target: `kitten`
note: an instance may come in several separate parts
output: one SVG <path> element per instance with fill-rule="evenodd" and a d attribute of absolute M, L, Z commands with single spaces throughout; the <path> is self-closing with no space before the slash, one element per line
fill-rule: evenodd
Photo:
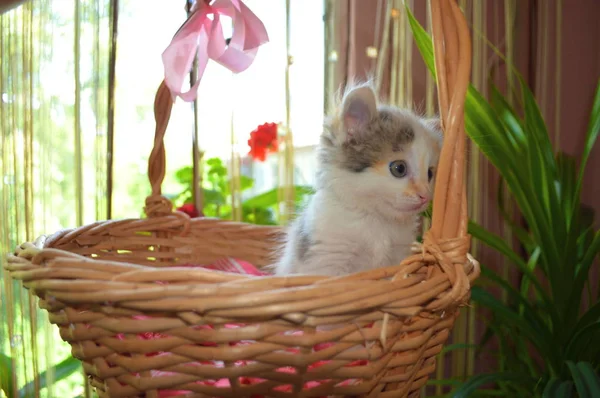
<path fill-rule="evenodd" d="M 288 230 L 287 240 L 279 260 L 275 265 L 275 275 L 299 274 L 342 275 L 384 266 L 396 265 L 411 253 L 411 247 L 416 238 L 419 214 L 426 209 L 431 201 L 436 167 L 443 142 L 438 120 L 420 118 L 410 111 L 378 103 L 373 87 L 368 82 L 347 89 L 343 96 L 341 104 L 327 122 L 318 147 L 318 167 L 316 192 Z"/>

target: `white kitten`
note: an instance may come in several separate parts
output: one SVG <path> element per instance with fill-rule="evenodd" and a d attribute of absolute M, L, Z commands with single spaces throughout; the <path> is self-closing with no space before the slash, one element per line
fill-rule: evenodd
<path fill-rule="evenodd" d="M 398 264 L 410 254 L 411 246 L 416 238 L 419 214 L 426 209 L 432 197 L 434 178 L 442 142 L 438 120 L 422 119 L 410 111 L 378 104 L 374 90 L 369 84 L 361 84 L 347 90 L 338 109 L 326 123 L 318 149 L 318 170 L 316 192 L 288 230 L 287 240 L 275 271 L 276 275 L 299 274 L 342 275 L 379 267 Z"/>

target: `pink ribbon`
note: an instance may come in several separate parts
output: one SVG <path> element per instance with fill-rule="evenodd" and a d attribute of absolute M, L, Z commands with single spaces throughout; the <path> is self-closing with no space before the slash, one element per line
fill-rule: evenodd
<path fill-rule="evenodd" d="M 198 86 L 202 77 L 209 59 L 212 59 L 235 73 L 241 72 L 247 69 L 253 62 L 260 45 L 267 43 L 269 39 L 264 25 L 256 15 L 240 0 L 216 0 L 211 4 L 202 0 L 197 0 L 192 9 L 192 14 L 175 35 L 171 42 L 162 55 L 165 74 L 165 83 L 170 90 L 173 96 L 180 96 L 184 101 L 191 102 L 196 98 Z M 196 50 L 198 55 L 198 71 L 196 83 L 186 92 L 181 92 L 182 86 L 192 67 Z M 232 17 L 233 33 L 229 45 L 226 44 L 220 21 L 220 15 Z M 212 21 L 208 15 L 213 15 Z"/>

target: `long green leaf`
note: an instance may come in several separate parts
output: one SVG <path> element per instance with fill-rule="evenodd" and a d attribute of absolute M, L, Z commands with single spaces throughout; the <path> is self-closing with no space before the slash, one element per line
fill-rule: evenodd
<path fill-rule="evenodd" d="M 556 210 L 550 208 L 551 202 L 551 191 L 554 191 L 554 182 L 556 179 L 556 174 L 554 158 L 554 152 L 549 138 L 547 129 L 540 111 L 533 94 L 524 80 L 519 76 L 524 102 L 525 124 L 525 128 L 528 144 L 529 154 L 528 158 L 532 162 L 530 172 L 533 172 L 532 179 L 532 183 L 540 185 L 536 191 L 544 196 L 544 203 L 548 206 L 548 210 Z M 534 177 L 540 177 L 535 180 Z"/>
<path fill-rule="evenodd" d="M 545 290 L 536 276 L 529 269 L 526 262 L 513 250 L 508 246 L 507 242 L 497 235 L 485 229 L 476 223 L 472 222 L 469 222 L 468 227 L 468 231 L 474 238 L 479 240 L 486 245 L 494 249 L 508 258 L 531 282 L 535 286 L 543 301 L 550 302 L 550 298 L 546 294 Z"/>
<path fill-rule="evenodd" d="M 14 397 L 14 393 L 13 374 L 13 363 L 12 358 L 4 354 L 0 353 L 0 390 L 4 391 L 5 395 L 10 398 Z"/>
<path fill-rule="evenodd" d="M 527 143 L 527 138 L 525 134 L 523 125 L 512 106 L 508 102 L 498 89 L 496 85 L 492 84 L 490 94 L 490 102 L 495 111 L 498 115 L 508 134 L 509 141 L 510 141 L 515 152 L 515 156 L 520 156 Z"/>
<path fill-rule="evenodd" d="M 501 372 L 501 373 L 480 374 L 471 378 L 464 384 L 455 391 L 453 397 L 456 398 L 465 398 L 470 397 L 479 388 L 484 385 L 492 383 L 497 383 L 514 381 L 519 382 L 527 382 L 532 383 L 533 381 L 531 378 L 525 375 L 518 373 Z"/>
<path fill-rule="evenodd" d="M 547 383 L 545 388 L 542 394 L 542 398 L 570 398 L 572 395 L 572 391 L 573 383 L 570 381 L 561 382 L 561 380 L 557 378 L 553 378 Z"/>
<path fill-rule="evenodd" d="M 599 79 L 593 103 L 584 146 L 584 150 L 582 154 L 576 191 L 578 199 L 582 187 L 585 170 L 590 154 L 600 133 L 600 81 Z"/>
<path fill-rule="evenodd" d="M 565 242 L 566 230 L 563 217 L 559 217 L 560 207 L 556 190 L 557 175 L 553 149 L 549 139 L 548 132 L 533 94 L 523 79 L 519 76 L 524 101 L 525 121 L 525 126 L 529 149 L 530 179 L 529 183 L 535 188 L 534 194 L 542 199 L 541 208 L 542 212 L 534 219 L 526 219 L 529 224 L 535 223 L 544 228 L 537 233 L 543 252 L 543 256 L 549 268 L 549 278 L 551 283 L 555 283 L 553 290 L 561 288 L 558 293 L 568 289 L 563 288 L 571 282 L 568 277 L 557 278 L 555 274 L 563 273 L 565 269 L 560 267 L 565 259 L 559 253 L 556 242 Z"/>
<path fill-rule="evenodd" d="M 557 398 L 570 398 L 572 397 L 573 387 L 573 382 L 569 381 L 564 381 L 566 382 L 561 383 L 557 391 Z"/>
<path fill-rule="evenodd" d="M 518 328 L 540 352 L 550 367 L 557 371 L 558 363 L 556 350 L 559 347 L 553 346 L 552 336 L 542 322 L 528 304 L 522 298 L 518 301 L 526 307 L 527 315 L 531 315 L 531 319 L 524 315 L 523 317 L 508 307 L 491 294 L 477 286 L 473 286 L 471 296 L 473 301 L 482 306 L 489 309 L 506 322 Z M 510 285 L 500 282 L 499 278 L 495 281 L 506 290 L 514 300 L 520 297 L 512 291 Z"/>
<path fill-rule="evenodd" d="M 277 205 L 279 200 L 278 193 L 278 189 L 276 188 L 271 190 L 253 197 L 243 202 L 243 205 L 249 208 L 256 207 L 269 207 Z M 296 202 L 300 202 L 305 195 L 309 195 L 314 193 L 314 189 L 309 186 L 296 186 L 295 188 Z"/>
<path fill-rule="evenodd" d="M 509 314 L 510 316 L 506 318 L 514 321 L 514 325 L 520 328 L 526 325 L 534 332 L 535 340 L 531 342 L 539 347 L 543 353 L 549 358 L 554 351 L 552 343 L 553 337 L 550 331 L 542 318 L 540 318 L 540 313 L 532 307 L 528 297 L 524 296 L 509 283 L 505 280 L 497 275 L 486 267 L 482 267 L 481 271 L 483 276 L 492 281 L 506 292 L 508 296 L 520 309 L 519 313 L 514 312 L 504 304 L 501 312 L 494 312 L 494 313 L 505 316 Z M 492 303 L 493 307 L 497 307 L 500 302 L 496 299 L 492 302 L 489 294 L 481 304 L 486 303 Z M 477 300 L 483 296 L 476 294 L 474 301 L 478 302 Z M 478 287 L 472 288 L 479 291 Z"/>
<path fill-rule="evenodd" d="M 508 212 L 505 202 L 505 182 L 501 177 L 498 181 L 498 185 L 497 202 L 499 211 L 502 216 L 504 221 L 510 228 L 512 232 L 529 253 L 533 251 L 536 246 L 527 230 L 516 223 L 513 218 Z"/>
<path fill-rule="evenodd" d="M 576 324 L 573 329 L 575 333 L 582 330 L 582 329 L 591 324 L 596 322 L 600 322 L 600 301 L 598 301 L 589 308 L 581 317 Z M 575 336 L 571 336 L 572 339 Z"/>
<path fill-rule="evenodd" d="M 590 119 L 579 175 L 575 177 L 574 162 L 563 155 L 555 157 L 546 126 L 533 94 L 520 74 L 515 70 L 520 82 L 524 117 L 522 122 L 498 90 L 491 89 L 491 105 L 471 86 L 468 91 L 465 106 L 465 125 L 470 138 L 500 173 L 518 206 L 530 232 L 516 226 L 510 225 L 531 256 L 527 264 L 505 241 L 473 224 L 469 225 L 470 232 L 474 237 L 503 254 L 526 275 L 520 293 L 510 293 L 520 306 L 520 314 L 526 317 L 529 312 L 543 316 L 534 322 L 543 324 L 545 330 L 544 349 L 552 348 L 552 373 L 557 374 L 568 355 L 600 355 L 600 346 L 593 338 L 597 332 L 594 315 L 584 314 L 585 322 L 577 323 L 583 290 L 589 278 L 589 268 L 598 255 L 600 244 L 598 232 L 592 237 L 592 228 L 581 217 L 580 192 L 586 163 L 600 131 L 600 80 L 598 85 Z M 434 52 L 430 37 L 420 25 L 407 7 L 407 13 L 415 41 L 427 66 L 435 78 Z M 504 363 L 502 369 L 511 369 L 505 365 L 512 360 L 511 366 L 523 360 L 509 350 L 519 350 L 523 342 L 520 333 L 512 341 L 508 333 L 506 339 L 516 346 L 500 348 Z M 512 310 L 503 308 L 503 303 L 490 302 L 502 322 L 522 326 Z M 522 298 L 527 296 L 530 282 L 541 299 L 539 308 L 528 310 Z M 532 275 L 536 264 L 544 273 L 550 285 L 550 292 L 541 286 L 539 279 Z M 569 381 L 557 384 L 556 391 L 567 394 L 570 387 Z M 536 335 L 530 323 L 529 328 L 521 331 L 527 340 Z M 508 329 L 498 326 L 495 332 L 510 333 Z M 543 314 L 547 311 L 551 314 L 552 325 Z M 482 292 L 473 288 L 474 299 Z M 492 296 L 482 296 L 485 301 Z"/>
<path fill-rule="evenodd" d="M 53 379 L 55 383 L 69 376 L 82 368 L 81 362 L 77 359 L 73 357 L 68 357 L 55 366 L 53 372 L 54 372 Z M 34 381 L 30 382 L 20 389 L 19 394 L 20 398 L 25 398 L 27 393 L 34 390 L 35 386 Z M 43 389 L 47 387 L 47 380 L 48 370 L 42 372 L 39 376 L 39 388 Z"/>
<path fill-rule="evenodd" d="M 567 361 L 566 363 L 570 371 L 574 381 L 579 398 L 594 398 L 589 390 L 586 382 L 578 367 L 571 361 Z"/>
<path fill-rule="evenodd" d="M 572 220 L 575 215 L 572 211 L 576 203 L 579 204 L 579 198 L 576 197 L 576 172 L 575 158 L 562 152 L 557 155 L 558 186 L 557 186 L 561 207 L 561 216 L 565 215 L 566 226 L 568 230 L 570 228 Z"/>
<path fill-rule="evenodd" d="M 460 350 L 464 350 L 475 349 L 479 347 L 480 346 L 476 344 L 456 343 L 455 344 L 451 344 L 444 347 L 438 355 L 441 356 L 449 352 Z"/>
<path fill-rule="evenodd" d="M 535 248 L 527 264 L 527 268 L 530 274 L 534 276 L 534 271 L 536 267 L 541 251 L 539 247 Z M 528 296 L 529 289 L 532 279 L 530 276 L 525 275 L 522 281 L 520 291 L 521 295 L 526 299 Z M 520 308 L 520 314 L 523 315 L 524 309 L 523 305 Z"/>
<path fill-rule="evenodd" d="M 523 268 L 523 273 L 527 269 L 525 261 L 513 250 L 508 245 L 501 237 L 487 230 L 475 222 L 470 221 L 468 225 L 468 231 L 472 236 L 488 246 L 494 249 L 505 256 L 519 267 L 519 269 Z"/>
<path fill-rule="evenodd" d="M 433 45 L 429 36 L 413 15 L 408 4 L 405 4 L 405 9 L 413 35 L 416 44 L 426 65 L 435 80 L 436 79 L 435 60 Z"/>
<path fill-rule="evenodd" d="M 595 234 L 593 239 L 590 245 L 577 269 L 575 281 L 577 284 L 578 282 L 577 286 L 583 286 L 588 276 L 589 271 L 593 262 L 600 253 L 600 229 Z"/>
<path fill-rule="evenodd" d="M 578 362 L 576 365 L 592 397 L 600 397 L 600 376 L 594 370 L 592 366 L 589 362 Z"/>
<path fill-rule="evenodd" d="M 478 146 L 484 153 L 496 166 L 502 164 L 508 164 L 515 165 L 514 158 L 504 155 L 512 153 L 510 150 L 510 144 L 499 119 L 493 109 L 470 84 L 465 102 L 465 120 L 466 128 L 472 140 L 477 142 Z M 433 45 L 430 37 L 414 17 L 408 5 L 406 5 L 406 10 L 409 21 L 415 42 L 421 54 L 423 59 L 434 79 L 436 79 L 435 65 Z M 476 117 L 469 117 L 473 115 Z"/>
<path fill-rule="evenodd" d="M 431 379 L 427 381 L 427 385 L 440 386 L 456 386 L 460 385 L 465 382 L 464 381 L 457 379 Z"/>
<path fill-rule="evenodd" d="M 573 322 L 573 319 L 577 319 L 578 312 L 581 301 L 582 292 L 588 279 L 590 269 L 594 261 L 600 253 L 600 230 L 595 233 L 594 237 L 583 258 L 577 266 L 575 277 L 571 290 L 571 294 L 568 300 L 567 308 L 571 308 L 576 309 L 574 314 L 571 314 L 569 321 Z"/>
<path fill-rule="evenodd" d="M 565 350 L 565 356 L 568 358 L 589 358 L 592 360 L 597 360 L 600 355 L 600 320 L 589 324 L 578 330 L 576 330 L 574 335 L 568 344 Z"/>

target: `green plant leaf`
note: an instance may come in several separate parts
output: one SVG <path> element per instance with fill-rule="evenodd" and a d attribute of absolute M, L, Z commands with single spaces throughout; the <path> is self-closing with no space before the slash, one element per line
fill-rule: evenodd
<path fill-rule="evenodd" d="M 600 230 L 595 233 L 595 234 L 593 239 L 584 256 L 576 270 L 576 275 L 575 277 L 577 285 L 583 287 L 588 276 L 591 266 L 593 262 L 600 252 Z"/>
<path fill-rule="evenodd" d="M 217 165 L 213 166 L 211 166 L 208 171 L 208 174 L 220 177 L 224 177 L 227 176 L 227 168 L 223 166 Z"/>
<path fill-rule="evenodd" d="M 176 181 L 183 185 L 190 184 L 191 184 L 193 179 L 193 167 L 191 166 L 186 166 L 176 171 L 175 175 Z"/>
<path fill-rule="evenodd" d="M 529 272 L 528 274 L 524 276 L 521 285 L 520 292 L 523 297 L 526 298 L 528 297 L 529 288 L 532 280 L 532 275 L 535 279 L 534 273 L 541 251 L 539 247 L 536 247 L 527 263 L 527 268 Z M 520 307 L 520 312 L 522 316 L 524 308 Z"/>
<path fill-rule="evenodd" d="M 546 189 L 553 187 L 553 183 L 556 179 L 556 174 L 553 148 L 548 133 L 547 128 L 536 101 L 533 93 L 523 78 L 519 75 L 520 82 L 524 101 L 525 127 L 525 135 L 528 141 L 530 160 L 534 154 L 540 156 L 536 163 L 532 165 L 535 168 L 542 168 L 534 171 L 545 177 L 544 180 L 551 183 L 544 186 Z M 542 169 L 543 165 L 549 169 Z M 541 181 L 531 181 L 535 183 Z M 546 195 L 550 192 L 544 192 Z"/>
<path fill-rule="evenodd" d="M 500 122 L 493 109 L 473 87 L 469 86 L 465 103 L 465 122 L 467 131 L 470 135 L 472 140 L 477 142 L 479 148 L 494 165 L 510 164 L 514 166 L 515 160 L 509 156 L 503 155 L 512 153 L 508 139 Z M 423 59 L 434 79 L 436 79 L 434 52 L 432 41 L 428 34 L 414 17 L 407 4 L 405 7 L 415 42 L 421 54 Z"/>
<path fill-rule="evenodd" d="M 218 206 L 225 205 L 227 202 L 226 197 L 224 196 L 222 192 L 215 190 L 208 189 L 204 189 L 203 191 L 204 199 L 204 205 L 220 205 Z"/>
<path fill-rule="evenodd" d="M 278 189 L 276 188 L 271 190 L 248 199 L 242 203 L 243 205 L 249 208 L 260 208 L 271 207 L 277 205 L 279 201 L 278 193 Z M 314 193 L 313 187 L 305 186 L 295 186 L 296 202 L 300 202 L 305 195 L 309 195 Z"/>
<path fill-rule="evenodd" d="M 449 352 L 460 350 L 463 350 L 476 349 L 480 346 L 476 344 L 456 343 L 455 344 L 451 344 L 446 346 L 442 348 L 441 352 L 437 355 L 442 356 Z"/>
<path fill-rule="evenodd" d="M 494 84 L 492 83 L 490 93 L 490 102 L 493 108 L 498 115 L 500 120 L 505 128 L 505 130 L 508 134 L 508 138 L 515 152 L 515 156 L 519 156 L 522 155 L 523 149 L 526 145 L 527 141 L 523 126 L 521 121 L 512 107 Z"/>
<path fill-rule="evenodd" d="M 548 343 L 547 347 L 551 346 L 552 335 L 544 321 L 540 316 L 539 312 L 534 309 L 528 297 L 524 296 L 508 282 L 486 267 L 482 265 L 481 270 L 482 276 L 492 281 L 497 286 L 507 293 L 509 299 L 519 308 L 519 312 L 514 311 L 507 305 L 494 298 L 495 301 L 490 301 L 491 295 L 483 297 L 479 292 L 483 290 L 478 287 L 474 287 L 477 291 L 475 302 L 480 298 L 484 299 L 483 303 L 490 303 L 495 306 L 501 304 L 503 308 L 503 313 L 494 312 L 496 314 L 501 315 L 507 315 L 509 311 L 511 315 L 507 318 L 517 321 L 513 324 L 521 328 L 527 324 L 535 334 L 536 338 L 536 342 L 541 343 L 545 342 Z"/>
<path fill-rule="evenodd" d="M 589 362 L 578 362 L 576 366 L 578 369 L 586 385 L 589 392 L 592 397 L 600 397 L 600 376 L 594 370 L 592 366 Z"/>
<path fill-rule="evenodd" d="M 591 392 L 588 388 L 587 382 L 581 372 L 579 368 L 571 361 L 567 361 L 566 363 L 572 375 L 579 398 L 592 398 L 594 397 Z"/>
<path fill-rule="evenodd" d="M 482 386 L 487 384 L 494 383 L 511 382 L 511 381 L 532 383 L 534 381 L 526 375 L 519 373 L 502 372 L 500 373 L 496 373 L 480 374 L 472 377 L 455 391 L 452 398 L 464 398 L 471 397 L 474 392 Z"/>
<path fill-rule="evenodd" d="M 489 343 L 496 333 L 493 327 L 489 325 L 489 321 L 487 325 L 486 323 L 486 328 L 479 342 L 476 352 L 476 356 L 479 356 L 483 351 L 483 349 L 487 343 Z"/>
<path fill-rule="evenodd" d="M 427 67 L 436 80 L 434 53 L 432 42 L 429 36 L 416 19 L 412 13 L 408 4 L 405 4 L 405 9 L 415 42 Z"/>
<path fill-rule="evenodd" d="M 499 177 L 498 183 L 498 187 L 497 202 L 500 213 L 503 217 L 504 221 L 510 228 L 512 232 L 529 253 L 530 253 L 534 250 L 535 244 L 530 235 L 528 231 L 515 223 L 515 222 L 508 212 L 505 202 L 505 183 L 503 179 Z"/>
<path fill-rule="evenodd" d="M 542 398 L 570 398 L 572 395 L 573 384 L 571 381 L 567 381 L 561 382 L 561 380 L 557 378 L 552 378 L 546 385 L 542 394 Z"/>
<path fill-rule="evenodd" d="M 562 152 L 557 155 L 556 159 L 558 175 L 558 182 L 557 187 L 560 203 L 562 209 L 561 214 L 565 216 L 567 229 L 569 229 L 571 224 L 572 219 L 575 214 L 571 211 L 579 200 L 576 196 L 576 163 L 574 157 L 568 155 Z"/>
<path fill-rule="evenodd" d="M 598 257 L 600 246 L 599 231 L 595 231 L 586 209 L 581 203 L 580 194 L 586 163 L 600 132 L 600 79 L 594 98 L 582 161 L 578 171 L 574 159 L 563 154 L 555 155 L 546 126 L 533 94 L 516 68 L 513 72 L 519 79 L 522 119 L 499 91 L 492 85 L 489 103 L 474 87 L 469 87 L 465 104 L 465 127 L 470 138 L 498 171 L 517 206 L 526 228 L 515 223 L 507 214 L 503 202 L 499 201 L 501 213 L 529 256 L 528 262 L 503 239 L 473 223 L 469 225 L 470 235 L 502 254 L 525 275 L 518 290 L 496 276 L 489 279 L 508 293 L 509 303 L 502 303 L 476 285 L 472 291 L 472 298 L 491 311 L 491 318 L 488 324 L 489 336 L 497 336 L 499 348 L 497 356 L 500 373 L 527 373 L 534 382 L 512 381 L 498 382 L 497 390 L 506 392 L 505 396 L 539 396 L 542 387 L 551 377 L 562 376 L 546 387 L 558 397 L 567 397 L 575 384 L 565 378 L 566 360 L 580 361 L 587 358 L 592 369 L 600 367 L 600 323 L 593 297 L 589 294 L 592 307 L 580 317 L 580 306 L 586 286 L 590 287 L 590 267 Z M 407 14 L 416 44 L 427 66 L 435 78 L 434 52 L 430 38 L 406 6 Z M 537 348 L 543 362 L 541 368 L 531 360 L 529 353 L 531 343 Z M 528 292 L 532 290 L 537 294 L 530 301 Z"/>
<path fill-rule="evenodd" d="M 206 165 L 210 167 L 223 167 L 223 161 L 218 157 L 214 157 L 206 160 Z"/>
<path fill-rule="evenodd" d="M 254 184 L 254 179 L 250 177 L 242 175 L 241 177 L 240 175 L 240 185 L 241 191 L 243 191 L 252 188 Z"/>
<path fill-rule="evenodd" d="M 505 323 L 521 332 L 537 349 L 549 368 L 557 372 L 560 367 L 560 363 L 558 353 L 558 347 L 554 344 L 554 340 L 551 332 L 540 317 L 538 312 L 533 309 L 526 299 L 520 296 L 519 292 L 498 276 L 482 267 L 482 274 L 491 279 L 508 293 L 509 297 L 524 308 L 522 316 L 499 300 L 490 293 L 476 285 L 472 287 L 471 297 L 473 301 L 482 306 L 489 309 Z M 526 365 L 531 369 L 531 364 Z"/>
<path fill-rule="evenodd" d="M 575 313 L 572 313 L 569 321 L 572 321 L 577 318 L 581 301 L 582 292 L 589 277 L 590 268 L 600 252 L 600 230 L 595 232 L 595 234 L 581 261 L 577 264 L 575 274 L 574 281 L 571 288 L 571 294 L 568 300 L 567 308 L 573 308 Z"/>
<path fill-rule="evenodd" d="M 583 153 L 582 153 L 576 191 L 577 198 L 579 198 L 583 182 L 585 171 L 590 154 L 600 133 L 600 78 L 597 86 L 594 99 L 592 106 L 591 113 L 586 136 Z M 576 209 L 572 210 L 576 212 Z"/>
<path fill-rule="evenodd" d="M 600 356 L 600 319 L 585 326 L 580 329 L 576 329 L 565 350 L 565 356 L 568 358 L 588 359 L 597 361 Z"/>
<path fill-rule="evenodd" d="M 57 364 L 54 368 L 54 372 L 53 381 L 56 382 L 66 378 L 78 370 L 82 369 L 81 362 L 77 359 L 73 357 L 69 357 Z M 19 394 L 20 398 L 25 398 L 27 393 L 34 390 L 35 386 L 34 381 L 30 382 L 20 389 Z M 39 376 L 39 388 L 43 389 L 47 387 L 47 378 L 48 370 L 42 372 Z"/>
<path fill-rule="evenodd" d="M 584 328 L 596 322 L 600 322 L 600 300 L 591 306 L 580 318 L 574 328 L 574 332 L 580 331 Z M 575 336 L 571 336 L 572 339 Z"/>
<path fill-rule="evenodd" d="M 0 390 L 4 391 L 5 395 L 10 398 L 14 397 L 14 391 L 13 376 L 13 363 L 12 358 L 4 354 L 0 353 Z"/>
<path fill-rule="evenodd" d="M 537 292 L 541 295 L 544 300 L 549 302 L 549 297 L 547 296 L 543 287 L 538 279 L 529 269 L 526 262 L 513 250 L 509 246 L 506 241 L 497 235 L 485 229 L 476 223 L 469 221 L 468 228 L 468 232 L 475 238 L 479 240 L 486 245 L 494 249 L 507 257 L 510 261 L 516 265 L 520 272 L 525 274 L 536 288 Z"/>
<path fill-rule="evenodd" d="M 269 208 L 250 208 L 246 206 L 243 206 L 243 221 L 259 225 L 277 225 L 274 214 L 273 210 Z"/>
<path fill-rule="evenodd" d="M 571 381 L 566 381 L 561 383 L 557 391 L 557 393 L 556 397 L 564 398 L 568 398 L 572 397 L 573 389 L 573 382 Z"/>
<path fill-rule="evenodd" d="M 427 385 L 440 386 L 458 386 L 464 383 L 462 380 L 456 379 L 431 379 L 427 381 Z"/>

